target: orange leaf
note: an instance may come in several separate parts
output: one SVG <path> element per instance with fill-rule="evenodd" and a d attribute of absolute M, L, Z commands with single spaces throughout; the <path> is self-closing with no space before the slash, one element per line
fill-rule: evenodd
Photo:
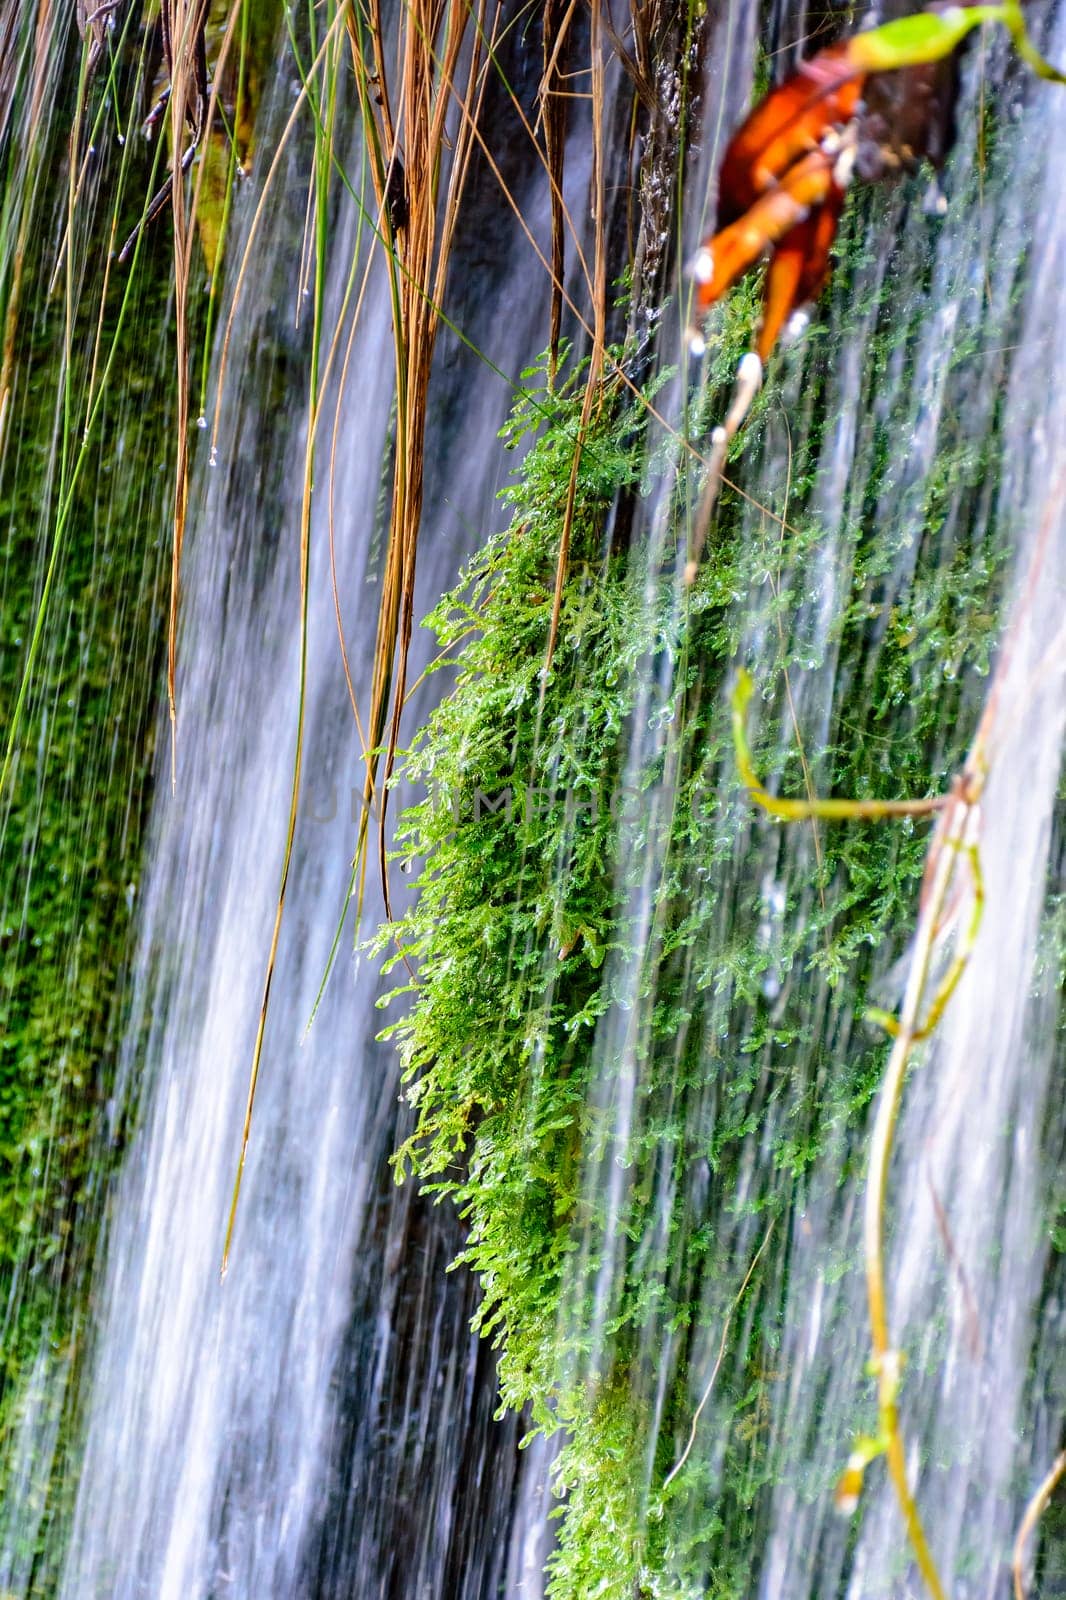
<path fill-rule="evenodd" d="M 850 40 L 817 54 L 768 95 L 751 113 L 734 136 L 723 159 L 719 184 L 719 219 L 728 222 L 738 218 L 803 155 L 817 148 L 826 131 L 846 124 L 855 113 L 862 93 L 864 72 L 852 60 Z"/>
<path fill-rule="evenodd" d="M 696 258 L 697 302 L 701 311 L 708 309 L 758 258 L 767 247 L 777 244 L 798 224 L 806 221 L 812 209 L 823 204 L 833 186 L 832 157 L 817 149 L 795 165 L 786 175 L 781 185 L 758 198 L 742 217 L 722 230 L 702 247 Z"/>

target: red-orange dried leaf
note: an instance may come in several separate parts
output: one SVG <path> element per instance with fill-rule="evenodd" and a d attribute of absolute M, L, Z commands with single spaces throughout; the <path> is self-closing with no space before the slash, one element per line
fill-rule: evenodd
<path fill-rule="evenodd" d="M 697 264 L 697 302 L 700 310 L 705 312 L 751 266 L 768 247 L 778 244 L 799 224 L 806 222 L 813 209 L 821 206 L 833 188 L 832 159 L 817 149 L 792 167 L 780 185 L 759 197 L 741 218 L 721 231 L 704 246 Z"/>
<path fill-rule="evenodd" d="M 729 143 L 720 171 L 718 212 L 720 220 L 729 223 L 746 213 L 760 195 L 778 181 L 798 159 L 817 148 L 826 132 L 844 126 L 856 112 L 862 93 L 864 75 L 850 57 L 851 40 L 824 51 L 801 66 L 753 110 Z"/>

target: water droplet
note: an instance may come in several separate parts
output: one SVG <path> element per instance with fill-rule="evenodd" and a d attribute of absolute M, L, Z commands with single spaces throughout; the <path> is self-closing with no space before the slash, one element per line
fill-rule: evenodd
<path fill-rule="evenodd" d="M 124 134 L 120 133 L 117 136 L 117 141 L 120 147 L 125 145 L 125 138 Z"/>
<path fill-rule="evenodd" d="M 206 430 L 207 426 L 207 420 L 205 415 L 201 414 L 197 420 L 197 427 L 202 430 Z"/>
<path fill-rule="evenodd" d="M 697 283 L 705 284 L 710 282 L 714 274 L 714 260 L 712 252 L 704 245 L 697 253 L 692 265 L 691 273 Z"/>
<path fill-rule="evenodd" d="M 212 446 L 209 459 L 209 466 L 213 468 L 217 465 L 217 447 Z"/>
<path fill-rule="evenodd" d="M 785 336 L 786 342 L 796 342 L 806 331 L 810 322 L 810 314 L 804 310 L 799 310 L 792 313 L 788 321 Z"/>

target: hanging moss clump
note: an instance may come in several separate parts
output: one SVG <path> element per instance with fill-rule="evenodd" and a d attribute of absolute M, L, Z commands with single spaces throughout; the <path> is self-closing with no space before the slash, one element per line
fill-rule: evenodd
<path fill-rule="evenodd" d="M 405 816 L 397 853 L 420 866 L 414 907 L 379 936 L 411 1008 L 395 1024 L 415 1120 L 396 1167 L 457 1208 L 470 1229 L 459 1262 L 478 1272 L 484 1298 L 476 1322 L 498 1349 L 501 1406 L 526 1409 L 534 1428 L 563 1434 L 553 1473 L 561 1513 L 549 1584 L 552 1596 L 747 1596 L 770 1488 L 794 1471 L 803 1442 L 774 1440 L 790 1226 L 824 1151 L 838 1148 L 843 1182 L 857 1177 L 866 1111 L 883 1071 L 883 1040 L 860 1016 L 908 940 L 928 837 L 922 827 L 880 826 L 785 830 L 755 816 L 737 780 L 727 705 L 731 674 L 752 640 L 751 596 L 758 596 L 761 704 L 754 758 L 781 791 L 887 798 L 941 792 L 969 742 L 998 625 L 1004 554 L 991 507 L 1000 414 L 994 405 L 964 440 L 946 416 L 930 471 L 897 489 L 890 441 L 904 418 L 873 400 L 833 558 L 841 601 L 815 656 L 810 639 L 810 595 L 827 548 L 821 506 L 829 443 L 842 425 L 832 367 L 856 322 L 866 331 L 871 383 L 909 361 L 923 315 L 919 296 L 904 317 L 868 251 L 867 219 L 856 204 L 841 230 L 831 323 L 807 347 L 782 496 L 757 515 L 747 499 L 774 447 L 772 388 L 757 403 L 731 467 L 696 586 L 685 592 L 675 569 L 699 486 L 676 443 L 648 448 L 645 406 L 610 378 L 579 468 L 577 515 L 555 659 L 544 673 L 554 579 L 581 395 L 539 387 L 519 404 L 509 438 L 538 433 L 508 498 L 513 519 L 430 618 L 455 684 L 416 741 L 403 773 L 426 794 Z M 709 382 L 690 405 L 691 436 L 705 437 L 750 331 L 758 288 L 747 284 L 725 305 Z M 831 658 L 834 665 L 821 745 L 803 752 L 788 701 Z M 990 325 L 987 311 L 951 350 L 945 384 L 964 391 Z M 685 1454 L 703 1376 L 691 1364 L 722 1337 L 722 1363 L 695 1450 Z M 666 495 L 677 535 L 648 566 L 645 510 Z M 836 1277 L 862 1268 L 844 1252 L 824 1268 Z M 1017 293 L 998 312 L 1008 330 Z"/>

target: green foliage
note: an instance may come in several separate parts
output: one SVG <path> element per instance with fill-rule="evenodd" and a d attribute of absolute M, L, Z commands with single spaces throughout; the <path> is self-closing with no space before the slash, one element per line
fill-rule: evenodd
<path fill-rule="evenodd" d="M 745 1596 L 767 1488 L 791 1472 L 802 1441 L 772 1443 L 785 1282 L 783 1242 L 766 1254 L 748 1288 L 696 1446 L 664 1495 L 662 1485 L 683 1451 L 712 1350 L 768 1220 L 800 1206 L 814 1164 L 832 1145 L 845 1182 L 862 1156 L 861 1126 L 884 1064 L 882 1039 L 858 1020 L 908 938 L 929 833 L 920 822 L 789 827 L 754 816 L 736 781 L 726 694 L 734 661 L 748 653 L 754 607 L 763 639 L 752 755 L 774 793 L 906 798 L 941 790 L 967 747 L 996 631 L 1002 570 L 998 531 L 988 511 L 998 456 L 998 401 L 963 436 L 946 410 L 931 470 L 913 475 L 899 459 L 913 389 L 899 382 L 921 332 L 921 295 L 904 318 L 871 254 L 866 221 L 854 207 L 842 232 L 834 295 L 847 323 L 812 333 L 777 511 L 788 530 L 726 483 L 696 586 L 679 600 L 672 559 L 649 571 L 641 545 L 616 538 L 643 496 L 663 496 L 680 543 L 699 488 L 668 440 L 645 454 L 641 410 L 608 389 L 582 460 L 572 554 L 554 666 L 543 674 L 556 560 L 580 400 L 572 388 L 520 404 L 508 442 L 538 433 L 509 497 L 513 526 L 485 550 L 431 619 L 456 683 L 417 741 L 404 774 L 427 788 L 405 819 L 401 855 L 422 864 L 415 907 L 377 942 L 410 962 L 409 1012 L 394 1025 L 417 1123 L 397 1166 L 458 1207 L 470 1230 L 460 1260 L 479 1274 L 484 1296 L 477 1323 L 498 1349 L 501 1405 L 526 1408 L 534 1427 L 565 1430 L 554 1482 L 562 1500 L 552 1596 Z M 819 638 L 809 624 L 828 539 L 820 508 L 841 414 L 831 363 L 856 326 L 863 330 L 869 419 L 856 446 L 856 485 L 832 537 L 838 603 Z M 698 438 L 718 415 L 757 311 L 758 284 L 747 282 L 724 304 L 686 426 Z M 776 397 L 770 384 L 754 409 L 734 466 L 757 492 L 761 459 L 773 460 Z M 967 384 L 981 343 L 1001 331 L 975 301 L 947 357 L 946 390 Z M 833 667 L 818 745 L 801 755 L 803 688 Z M 844 1252 L 823 1265 L 829 1282 L 856 1267 Z"/>
<path fill-rule="evenodd" d="M 646 1592 L 640 1587 L 641 1573 L 639 1532 L 644 1516 L 641 1502 L 642 1450 L 640 1423 L 625 1384 L 609 1387 L 571 1421 L 568 1440 L 556 1462 L 555 1491 L 565 1499 L 565 1534 L 550 1558 L 551 1590 L 556 1594 L 598 1596 L 620 1600 Z"/>
<path fill-rule="evenodd" d="M 425 860 L 418 903 L 400 925 L 383 933 L 418 970 L 418 1000 L 393 1031 L 398 1035 L 418 1125 L 396 1161 L 458 1206 L 471 1228 L 463 1259 L 480 1272 L 485 1293 L 478 1324 L 501 1345 L 500 1389 L 505 1405 L 533 1403 L 543 1424 L 556 1361 L 553 1333 L 569 1220 L 574 1214 L 589 1072 L 588 1036 L 612 1000 L 604 979 L 605 956 L 628 939 L 616 906 L 613 816 L 610 807 L 638 660 L 655 644 L 656 625 L 627 576 L 625 558 L 607 547 L 604 524 L 614 495 L 635 482 L 640 460 L 638 420 L 606 396 L 582 451 L 567 585 L 554 664 L 544 672 L 554 581 L 554 564 L 580 405 L 575 376 L 568 387 L 532 395 L 516 408 L 509 445 L 552 418 L 525 460 L 522 483 L 505 495 L 515 507 L 513 527 L 477 557 L 460 594 L 445 601 L 429 620 L 459 675 L 407 765 L 407 776 L 426 782 L 428 797 L 405 816 L 402 855 Z"/>

